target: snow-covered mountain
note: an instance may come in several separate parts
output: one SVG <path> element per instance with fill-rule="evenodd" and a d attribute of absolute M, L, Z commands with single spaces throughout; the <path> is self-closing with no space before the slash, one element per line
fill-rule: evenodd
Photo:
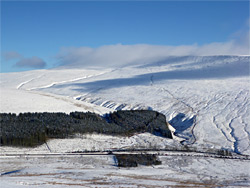
<path fill-rule="evenodd" d="M 163 113 L 175 132 L 176 139 L 183 140 L 183 144 L 191 144 L 196 147 L 215 148 L 222 148 L 241 153 L 250 155 L 250 109 L 249 94 L 250 82 L 249 78 L 250 56 L 171 56 L 160 61 L 135 64 L 119 68 L 91 68 L 57 69 L 32 71 L 15 73 L 1 73 L 1 84 L 0 82 L 1 94 L 0 101 L 1 106 L 0 111 L 17 113 L 24 112 L 42 112 L 46 111 L 53 112 L 92 111 L 101 114 L 116 110 L 131 109 L 152 109 Z"/>

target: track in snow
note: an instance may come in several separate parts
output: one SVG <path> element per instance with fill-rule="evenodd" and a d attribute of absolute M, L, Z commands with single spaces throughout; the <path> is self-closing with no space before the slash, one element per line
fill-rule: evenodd
<path fill-rule="evenodd" d="M 119 151 L 101 151 L 103 152 L 95 151 L 75 153 L 49 153 L 41 154 L 43 153 L 35 154 L 4 154 L 0 155 L 0 158 L 4 158 L 21 157 L 27 158 L 27 157 L 31 158 L 36 157 L 34 158 L 54 157 L 65 157 L 84 156 L 103 156 L 107 155 L 124 154 L 151 154 L 155 154 L 158 156 L 181 156 L 185 157 L 204 158 L 209 158 L 228 159 L 246 160 L 250 160 L 250 156 L 226 156 L 213 154 L 207 153 L 186 152 L 180 151 L 176 151 L 150 150 L 126 151 L 128 150 L 121 151 L 123 150 Z"/>

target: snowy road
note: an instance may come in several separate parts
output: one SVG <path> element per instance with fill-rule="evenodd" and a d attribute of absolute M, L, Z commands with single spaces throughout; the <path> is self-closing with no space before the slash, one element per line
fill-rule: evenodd
<path fill-rule="evenodd" d="M 28 154 L 28 153 L 25 154 L 21 153 L 17 154 L 9 153 L 11 154 L 5 153 L 0 155 L 0 159 L 13 158 L 37 158 L 56 157 L 54 158 L 63 157 L 70 157 L 91 156 L 107 156 L 111 155 L 113 156 L 116 154 L 132 154 L 130 155 L 137 154 L 154 154 L 158 156 L 169 156 L 173 157 L 176 156 L 180 157 L 201 158 L 215 158 L 225 160 L 227 159 L 232 160 L 232 159 L 244 161 L 250 160 L 250 157 L 247 155 L 237 155 L 229 156 L 231 155 L 226 156 L 222 155 L 208 153 L 194 152 L 173 151 L 169 151 L 157 150 L 159 151 L 153 150 L 147 150 L 129 151 L 123 150 L 125 151 L 120 150 L 122 151 L 100 151 L 93 152 L 69 153 L 38 153 L 36 154 L 32 153 Z"/>

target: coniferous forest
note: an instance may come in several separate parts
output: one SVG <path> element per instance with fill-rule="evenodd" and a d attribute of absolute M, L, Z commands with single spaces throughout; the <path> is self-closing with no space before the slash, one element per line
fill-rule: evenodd
<path fill-rule="evenodd" d="M 162 137 L 172 138 L 171 133 L 167 126 L 166 119 L 164 115 L 155 111 L 141 110 L 132 110 L 128 111 L 118 111 L 102 116 L 89 112 L 71 112 L 70 114 L 60 113 L 50 113 L 46 112 L 42 113 L 21 113 L 18 115 L 11 113 L 0 113 L 0 125 L 1 130 L 0 134 L 1 142 L 1 146 L 17 146 L 32 147 L 40 145 L 46 142 L 46 140 L 54 138 L 65 138 L 74 137 L 75 134 L 96 133 L 112 135 L 131 136 L 136 133 L 148 132 Z"/>

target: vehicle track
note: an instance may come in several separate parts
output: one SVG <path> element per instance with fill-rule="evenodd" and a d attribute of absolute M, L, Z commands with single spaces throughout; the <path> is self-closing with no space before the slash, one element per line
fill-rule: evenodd
<path fill-rule="evenodd" d="M 154 154 L 158 156 L 169 156 L 184 157 L 205 158 L 229 159 L 240 160 L 250 160 L 250 156 L 246 155 L 242 155 L 228 156 L 214 154 L 206 153 L 193 152 L 177 151 L 168 151 L 158 150 L 160 151 L 154 150 L 147 150 L 129 151 L 123 150 L 125 151 L 119 151 L 113 150 L 115 151 L 94 151 L 86 152 L 66 153 L 44 153 L 38 154 L 40 153 L 34 154 L 2 154 L 1 153 L 0 158 L 4 158 L 19 157 L 19 158 L 24 157 L 34 157 L 38 158 L 51 157 L 64 157 L 85 156 L 102 156 L 120 154 Z"/>

